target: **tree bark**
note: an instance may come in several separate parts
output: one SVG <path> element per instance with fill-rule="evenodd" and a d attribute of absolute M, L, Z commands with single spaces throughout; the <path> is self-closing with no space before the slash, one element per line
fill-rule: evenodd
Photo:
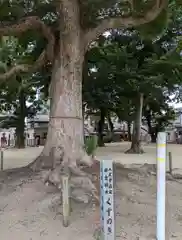
<path fill-rule="evenodd" d="M 151 137 L 151 141 L 152 143 L 156 143 L 157 139 L 157 136 L 158 130 L 156 126 L 154 127 L 152 127 Z"/>
<path fill-rule="evenodd" d="M 156 128 L 154 127 L 152 127 L 151 120 L 152 120 L 151 111 L 149 110 L 146 117 L 148 127 L 148 131 L 151 137 L 151 141 L 152 143 L 156 143 L 156 139 L 157 137 L 156 132 Z"/>
<path fill-rule="evenodd" d="M 51 104 L 50 111 L 50 118 L 47 139 L 42 155 L 46 158 L 53 154 L 55 160 L 60 158 L 62 151 L 67 155 L 67 160 L 73 160 L 73 155 L 75 160 L 80 158 L 78 151 L 84 148 L 83 130 L 82 101 L 82 65 L 84 57 L 84 53 L 82 49 L 82 39 L 80 27 L 78 22 L 79 10 L 76 3 L 72 4 L 73 1 L 67 0 L 69 1 L 61 1 L 60 6 L 61 15 L 62 15 L 60 23 L 61 27 L 60 38 L 55 50 L 56 54 L 53 68 L 50 89 L 50 100 Z M 54 163 L 48 162 L 49 168 Z"/>
<path fill-rule="evenodd" d="M 130 141 L 131 143 L 132 139 L 131 128 L 131 122 L 128 121 L 127 123 L 128 129 L 128 141 Z"/>
<path fill-rule="evenodd" d="M 41 168 L 47 168 L 51 169 L 46 177 L 45 182 L 55 184 L 58 188 L 62 188 L 62 175 L 65 174 L 70 177 L 71 197 L 77 200 L 86 201 L 88 202 L 92 195 L 98 203 L 98 195 L 96 186 L 93 183 L 93 178 L 92 173 L 88 173 L 84 170 L 87 166 L 91 167 L 93 163 L 92 158 L 87 155 L 84 148 L 82 105 L 82 66 L 84 58 L 84 54 L 82 40 L 82 33 L 79 24 L 79 14 L 77 6 L 77 1 L 67 0 L 60 1 L 62 14 L 60 39 L 55 52 L 57 53 L 52 72 L 52 76 L 50 88 L 50 100 L 51 104 L 50 111 L 50 117 L 46 144 L 40 157 L 33 162 L 30 166 L 33 170 L 37 170 Z"/>
<path fill-rule="evenodd" d="M 110 132 L 109 141 L 112 142 L 113 141 L 114 133 L 114 127 L 113 123 L 111 119 L 110 113 L 108 113 L 108 118 L 107 116 L 109 127 Z"/>
<path fill-rule="evenodd" d="M 101 108 L 100 111 L 100 119 L 98 123 L 98 145 L 99 147 L 103 147 L 104 145 L 104 129 L 105 117 L 106 113 L 105 115 L 105 110 Z"/>
<path fill-rule="evenodd" d="M 151 111 L 149 110 L 148 109 L 146 117 L 148 127 L 148 131 L 150 135 L 152 132 L 151 118 Z"/>
<path fill-rule="evenodd" d="M 142 119 L 143 102 L 143 96 L 142 92 L 139 96 L 139 100 L 136 110 L 136 119 L 134 125 L 134 133 L 132 137 L 132 138 L 131 148 L 125 152 L 128 153 L 132 153 L 136 154 L 135 153 L 139 154 L 144 153 L 144 152 L 141 146 L 141 142 L 140 137 L 141 133 Z"/>
<path fill-rule="evenodd" d="M 26 107 L 26 97 L 23 87 L 20 91 L 19 96 L 19 107 L 17 113 L 18 117 L 16 127 L 16 147 L 20 149 L 23 148 L 25 148 L 25 137 L 24 133 L 25 125 Z"/>

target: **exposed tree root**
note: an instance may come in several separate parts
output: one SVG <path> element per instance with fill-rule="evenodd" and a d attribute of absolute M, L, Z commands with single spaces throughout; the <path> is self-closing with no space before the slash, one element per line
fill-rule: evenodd
<path fill-rule="evenodd" d="M 0 172 L 0 182 L 10 181 L 14 180 L 13 181 L 20 178 L 25 177 L 30 177 L 34 174 L 35 174 L 30 168 L 26 166 L 26 167 L 17 168 L 9 169 L 5 170 Z"/>
<path fill-rule="evenodd" d="M 99 183 L 100 167 L 100 163 L 94 160 L 84 152 L 84 150 L 77 152 L 77 155 L 70 152 L 64 150 L 63 148 L 59 147 L 59 149 L 52 148 L 50 152 L 50 156 L 45 158 L 42 154 L 32 163 L 28 166 L 34 171 L 38 171 L 37 170 L 49 168 L 49 170 L 45 178 L 45 184 L 54 184 L 57 188 L 62 190 L 62 176 L 66 175 L 69 176 L 70 192 L 70 197 L 77 201 L 88 202 L 92 199 L 99 205 L 99 194 L 100 188 Z"/>
<path fill-rule="evenodd" d="M 37 172 L 43 169 L 47 169 L 47 170 L 52 168 L 52 159 L 49 155 L 48 157 L 44 156 L 41 153 L 41 155 L 37 157 L 34 161 L 29 164 L 28 165 L 27 167 L 31 169 L 32 169 L 33 172 Z"/>
<path fill-rule="evenodd" d="M 124 153 L 129 154 L 143 154 L 144 152 L 144 151 L 141 147 L 139 148 L 134 148 L 132 147 Z"/>
<path fill-rule="evenodd" d="M 96 223 L 95 238 L 100 240 L 100 213 L 99 209 L 100 205 L 100 162 L 94 159 L 87 155 L 83 149 L 80 149 L 77 151 L 72 152 L 59 147 L 59 149 L 53 148 L 51 149 L 49 157 L 45 158 L 43 154 L 32 163 L 28 167 L 34 171 L 36 171 L 50 167 L 44 179 L 46 185 L 53 185 L 60 189 L 60 194 L 62 194 L 62 177 L 65 175 L 69 176 L 70 194 L 70 198 L 75 201 L 84 203 L 88 204 L 90 203 L 95 206 L 95 218 L 94 223 Z M 122 165 L 117 163 L 114 167 L 114 171 L 122 168 L 123 169 Z"/>
<path fill-rule="evenodd" d="M 105 143 L 102 141 L 98 141 L 98 146 L 101 147 L 105 147 Z"/>
<path fill-rule="evenodd" d="M 62 189 L 62 178 L 65 174 L 69 176 L 70 192 L 70 197 L 75 200 L 77 201 L 81 201 L 85 203 L 87 203 L 92 200 L 91 199 L 95 200 L 95 202 L 99 203 L 99 189 L 100 191 L 99 182 L 99 171 L 100 167 L 98 167 L 98 169 L 97 173 L 96 173 L 92 171 L 92 167 L 75 165 L 76 166 L 69 165 L 65 166 L 63 163 L 58 167 L 54 169 L 50 170 L 45 179 L 45 183 L 51 183 L 58 187 L 60 189 Z"/>
<path fill-rule="evenodd" d="M 134 141 L 133 143 L 132 141 L 131 148 L 124 153 L 129 154 L 143 154 L 144 152 L 143 148 L 142 148 L 140 140 L 138 143 L 138 141 Z"/>
<path fill-rule="evenodd" d="M 45 184 L 49 184 L 53 185 L 62 190 L 62 176 L 67 175 L 69 176 L 70 190 L 70 197 L 74 200 L 81 202 L 87 203 L 93 200 L 96 206 L 100 206 L 100 162 L 97 160 L 95 160 L 89 156 L 83 151 L 82 154 L 82 158 L 78 159 L 74 154 L 74 159 L 65 159 L 66 155 L 63 151 L 63 148 L 61 152 L 59 147 L 59 155 L 60 153 L 59 159 L 56 160 L 52 148 L 49 158 L 44 158 L 43 155 L 36 159 L 33 163 L 28 166 L 35 171 L 43 169 L 50 167 L 48 172 L 44 179 Z M 114 171 L 123 168 L 122 164 L 116 163 L 114 165 Z"/>

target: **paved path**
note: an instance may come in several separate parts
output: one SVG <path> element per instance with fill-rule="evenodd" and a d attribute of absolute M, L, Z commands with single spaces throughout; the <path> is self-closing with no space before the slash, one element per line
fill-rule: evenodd
<path fill-rule="evenodd" d="M 151 144 L 146 146 L 144 146 L 145 154 L 140 155 L 134 154 L 125 154 L 124 152 L 130 147 L 130 143 L 125 142 L 123 143 L 115 143 L 107 144 L 106 147 L 100 148 L 99 147 L 96 154 L 99 160 L 100 159 L 114 159 L 114 160 L 123 164 L 137 164 L 152 163 L 150 164 L 156 163 L 156 146 L 155 144 Z M 9 149 L 4 151 L 4 169 L 19 167 L 24 166 L 31 162 L 41 153 L 42 149 L 42 147 L 31 147 L 33 148 L 28 148 L 20 150 L 16 149 Z M 169 143 L 167 149 L 172 152 L 173 164 L 173 168 L 178 168 L 182 169 L 182 145 L 170 144 Z"/>

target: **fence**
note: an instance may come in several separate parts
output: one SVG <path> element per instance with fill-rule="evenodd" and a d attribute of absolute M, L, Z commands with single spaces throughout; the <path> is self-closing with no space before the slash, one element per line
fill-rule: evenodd
<path fill-rule="evenodd" d="M 3 144 L 3 147 L 6 148 L 15 148 L 16 146 L 16 144 L 15 139 L 13 139 L 9 140 L 6 144 Z M 36 145 L 36 139 L 26 139 L 25 142 L 25 146 L 28 147 L 35 147 Z"/>

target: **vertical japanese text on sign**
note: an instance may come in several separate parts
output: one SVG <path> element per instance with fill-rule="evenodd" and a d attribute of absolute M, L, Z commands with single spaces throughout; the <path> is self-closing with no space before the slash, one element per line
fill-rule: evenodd
<path fill-rule="evenodd" d="M 113 240 L 115 239 L 115 225 L 114 206 L 114 198 L 113 193 L 114 195 L 113 186 L 113 162 L 108 160 L 103 160 L 101 164 L 101 181 L 100 186 L 101 184 L 101 217 L 103 233 L 104 239 Z"/>

